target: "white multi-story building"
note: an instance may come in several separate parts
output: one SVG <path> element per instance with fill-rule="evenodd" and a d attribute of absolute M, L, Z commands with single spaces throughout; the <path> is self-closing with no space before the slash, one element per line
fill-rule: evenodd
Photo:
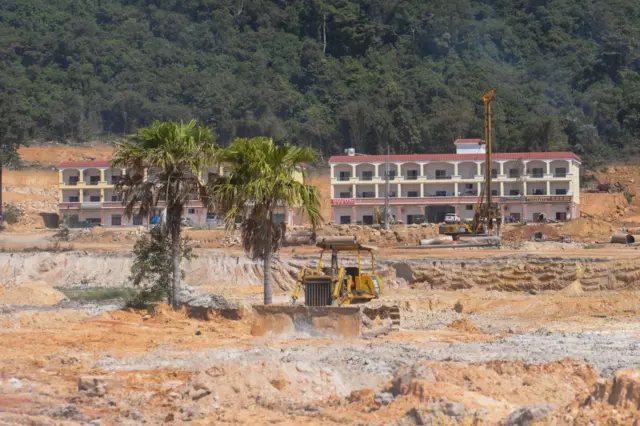
<path fill-rule="evenodd" d="M 157 210 L 149 218 L 136 215 L 128 219 L 124 216 L 124 207 L 120 197 L 115 190 L 115 186 L 126 173 L 124 169 L 112 169 L 109 161 L 77 161 L 75 162 L 64 162 L 58 165 L 59 175 L 59 213 L 62 219 L 66 218 L 68 223 L 83 222 L 110 227 L 145 226 L 158 217 L 159 213 L 165 206 L 164 202 L 160 201 L 157 206 Z M 217 222 L 215 212 L 209 212 L 198 198 L 198 194 L 194 194 L 193 200 L 189 201 L 183 212 L 183 218 L 188 218 L 194 223 L 200 225 Z M 296 224 L 301 221 L 301 217 L 296 217 L 296 209 L 280 209 L 275 216 L 275 221 L 285 221 L 289 225 Z M 223 166 L 208 169 L 203 173 L 205 181 L 214 176 L 218 176 L 224 173 Z M 297 172 L 296 178 L 302 180 L 302 173 Z"/>
<path fill-rule="evenodd" d="M 385 171 L 389 162 L 389 197 L 392 214 L 404 223 L 411 224 L 416 215 L 425 215 L 429 222 L 442 222 L 446 213 L 457 213 L 463 220 L 472 218 L 484 180 L 485 166 L 485 146 L 480 139 L 460 139 L 455 141 L 457 154 L 427 154 L 405 155 L 355 155 L 333 156 L 329 161 L 331 169 L 332 222 L 340 224 L 354 223 L 373 224 L 376 208 L 382 210 L 385 203 Z M 544 218 L 563 221 L 580 217 L 580 192 L 579 171 L 581 162 L 579 157 L 569 152 L 528 152 L 524 153 L 494 153 L 492 157 L 492 194 L 502 210 L 503 217 L 516 221 L 534 221 Z"/>

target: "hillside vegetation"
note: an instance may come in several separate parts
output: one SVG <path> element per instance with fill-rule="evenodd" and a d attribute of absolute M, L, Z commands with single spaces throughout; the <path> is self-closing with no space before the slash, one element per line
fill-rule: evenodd
<path fill-rule="evenodd" d="M 360 152 L 384 152 L 388 142 L 395 153 L 451 151 L 454 138 L 482 136 L 481 107 L 476 100 L 493 85 L 498 89 L 494 117 L 496 146 L 501 151 L 572 150 L 592 163 L 608 159 L 615 152 L 635 153 L 639 148 L 640 98 L 639 56 L 640 2 L 629 0 L 359 0 L 29 0 L 4 0 L 0 6 L 0 141 L 6 145 L 33 139 L 84 140 L 98 136 L 127 134 L 154 120 L 197 118 L 216 130 L 221 145 L 238 136 L 270 135 L 277 140 L 313 145 L 325 156 L 353 146 Z"/>

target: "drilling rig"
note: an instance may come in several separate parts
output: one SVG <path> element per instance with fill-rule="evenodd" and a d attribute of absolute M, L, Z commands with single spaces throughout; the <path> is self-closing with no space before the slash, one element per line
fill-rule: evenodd
<path fill-rule="evenodd" d="M 496 89 L 492 88 L 481 97 L 484 107 L 484 141 L 480 142 L 485 145 L 485 166 L 484 181 L 479 196 L 472 223 L 470 224 L 445 224 L 440 226 L 440 234 L 450 235 L 457 239 L 461 235 L 485 235 L 487 231 L 493 229 L 493 223 L 496 222 L 497 226 L 497 233 L 500 237 L 501 231 L 500 227 L 502 219 L 499 205 L 492 200 L 492 147 L 491 104 L 496 94 Z"/>

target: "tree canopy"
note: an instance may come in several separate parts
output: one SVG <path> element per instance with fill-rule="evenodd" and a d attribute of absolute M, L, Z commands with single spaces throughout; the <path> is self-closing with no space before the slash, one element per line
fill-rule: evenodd
<path fill-rule="evenodd" d="M 252 0 L 4 0 L 0 8 L 0 143 L 29 139 L 85 140 L 103 135 L 126 135 L 156 120 L 196 120 L 214 129 L 222 146 L 237 137 L 267 136 L 282 142 L 314 146 L 324 156 L 341 152 L 347 146 L 368 153 L 384 152 L 388 142 L 395 153 L 448 152 L 455 138 L 482 136 L 481 106 L 477 100 L 490 86 L 499 89 L 494 106 L 495 143 L 500 151 L 572 150 L 593 163 L 620 151 L 633 154 L 639 149 L 640 95 L 639 57 L 640 3 L 633 0 L 326 0 L 275 1 Z"/>

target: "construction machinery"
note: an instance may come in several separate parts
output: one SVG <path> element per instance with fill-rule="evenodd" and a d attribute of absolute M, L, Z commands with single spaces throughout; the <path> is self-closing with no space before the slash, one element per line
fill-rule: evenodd
<path fill-rule="evenodd" d="M 495 221 L 498 227 L 498 236 L 500 236 L 500 227 L 502 219 L 499 206 L 492 199 L 492 147 L 491 104 L 496 94 L 496 89 L 492 88 L 481 97 L 484 105 L 484 127 L 485 139 L 479 143 L 485 145 L 485 166 L 484 181 L 480 192 L 473 219 L 470 224 L 464 223 L 457 221 L 457 223 L 446 223 L 440 226 L 439 233 L 452 236 L 456 241 L 460 235 L 486 235 L 488 230 L 492 229 Z"/>
<path fill-rule="evenodd" d="M 362 322 L 382 324 L 385 320 L 389 325 L 384 327 L 387 331 L 399 329 L 400 323 L 400 312 L 398 306 L 387 306 L 383 304 L 369 303 L 380 299 L 384 294 L 384 285 L 380 275 L 376 274 L 375 255 L 376 247 L 360 244 L 355 237 L 319 237 L 316 245 L 321 249 L 317 268 L 303 267 L 300 272 L 288 306 L 276 305 L 253 307 L 259 315 L 252 329 L 253 335 L 297 335 L 349 337 L 361 336 Z M 363 255 L 370 258 L 371 266 L 365 272 Z M 325 266 L 324 258 L 327 253 L 331 255 L 330 263 Z M 304 305 L 297 304 L 302 294 L 304 297 Z M 350 262 L 339 259 L 341 254 L 343 258 L 350 255 Z"/>
<path fill-rule="evenodd" d="M 375 273 L 375 260 L 374 255 L 375 247 L 363 245 L 357 242 L 355 237 L 326 237 L 317 242 L 317 246 L 322 249 L 316 270 L 303 267 L 299 275 L 297 283 L 292 295 L 291 304 L 295 305 L 301 292 L 304 288 L 305 306 L 327 306 L 334 305 L 339 306 L 367 302 L 374 299 L 379 299 L 384 292 L 384 288 L 381 278 Z M 339 265 L 338 253 L 356 253 L 357 265 L 344 267 Z M 371 271 L 363 272 L 361 253 L 365 253 L 371 257 Z M 324 268 L 323 257 L 326 252 L 331 252 L 331 261 L 330 266 Z"/>

